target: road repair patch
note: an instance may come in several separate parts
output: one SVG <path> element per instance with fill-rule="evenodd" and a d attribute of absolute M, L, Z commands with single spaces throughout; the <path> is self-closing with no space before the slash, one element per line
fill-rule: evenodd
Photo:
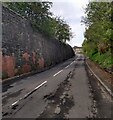
<path fill-rule="evenodd" d="M 72 72 L 71 71 L 67 77 L 67 79 L 62 82 L 59 86 L 57 90 L 56 89 L 55 93 L 50 93 L 49 95 L 45 95 L 43 99 L 48 102 L 48 104 L 44 111 L 40 114 L 39 118 L 62 118 L 60 117 L 64 118 L 68 118 L 68 113 L 70 109 L 74 106 L 74 103 L 72 95 L 70 93 L 70 89 L 71 85 L 70 81 L 69 81 L 72 76 Z"/>

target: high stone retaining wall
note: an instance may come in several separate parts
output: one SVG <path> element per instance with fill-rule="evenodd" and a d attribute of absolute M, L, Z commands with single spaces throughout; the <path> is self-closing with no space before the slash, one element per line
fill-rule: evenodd
<path fill-rule="evenodd" d="M 2 9 L 2 78 L 4 79 L 23 74 L 28 73 L 34 71 L 39 71 L 48 67 L 59 63 L 74 56 L 74 53 L 72 49 L 69 45 L 64 44 L 61 42 L 57 40 L 53 39 L 49 39 L 39 32 L 33 31 L 33 30 L 29 21 L 22 17 L 6 7 L 3 6 Z"/>

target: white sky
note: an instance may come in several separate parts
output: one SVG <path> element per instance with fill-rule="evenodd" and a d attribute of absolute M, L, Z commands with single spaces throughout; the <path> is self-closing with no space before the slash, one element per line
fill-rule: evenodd
<path fill-rule="evenodd" d="M 83 42 L 84 38 L 85 25 L 81 25 L 81 17 L 84 16 L 84 9 L 88 3 L 89 0 L 67 0 L 69 1 L 65 0 L 51 0 L 52 3 L 53 1 L 53 5 L 51 9 L 51 10 L 54 14 L 56 16 L 61 16 L 61 18 L 62 18 L 69 24 L 72 29 L 72 31 L 75 35 L 74 37 L 69 43 L 72 47 L 75 46 L 81 46 Z"/>

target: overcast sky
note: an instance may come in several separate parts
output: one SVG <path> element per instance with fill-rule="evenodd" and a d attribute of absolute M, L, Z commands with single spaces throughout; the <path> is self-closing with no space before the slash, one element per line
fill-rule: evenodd
<path fill-rule="evenodd" d="M 75 46 L 81 46 L 83 42 L 84 38 L 84 34 L 83 36 L 85 30 L 85 26 L 83 25 L 81 25 L 81 17 L 84 16 L 84 9 L 88 3 L 89 0 L 51 0 L 52 3 L 53 1 L 53 7 L 52 5 L 51 11 L 57 16 L 61 16 L 62 19 L 63 17 L 65 21 L 69 24 L 72 29 L 72 31 L 75 35 L 75 36 L 69 43 L 72 47 Z"/>

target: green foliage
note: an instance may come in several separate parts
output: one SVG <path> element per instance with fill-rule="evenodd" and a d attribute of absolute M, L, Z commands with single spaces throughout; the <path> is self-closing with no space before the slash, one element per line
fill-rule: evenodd
<path fill-rule="evenodd" d="M 82 21 L 86 26 L 86 30 L 84 35 L 85 37 L 85 39 L 82 46 L 83 46 L 84 53 L 91 59 L 95 61 L 105 68 L 112 67 L 113 65 L 113 61 L 111 55 L 112 55 L 111 53 L 113 38 L 113 25 L 111 19 L 113 11 L 112 4 L 107 2 L 90 2 L 87 6 L 86 10 L 85 8 L 86 17 L 83 18 Z"/>
<path fill-rule="evenodd" d="M 91 59 L 100 64 L 101 66 L 101 67 L 105 68 L 109 68 L 112 67 L 113 63 L 113 60 L 109 52 L 102 54 L 97 53 L 92 56 Z"/>
<path fill-rule="evenodd" d="M 57 19 L 56 17 L 56 22 L 57 22 L 56 26 L 56 30 L 55 35 L 56 33 L 56 39 L 57 39 L 65 43 L 66 41 L 70 41 L 70 38 L 72 38 L 72 34 L 70 26 L 67 24 L 66 23 L 66 22 L 58 17 Z"/>
<path fill-rule="evenodd" d="M 51 38 L 52 37 L 57 39 L 65 43 L 67 42 L 65 41 L 70 41 L 71 37 L 72 37 L 72 33 L 70 28 L 68 24 L 65 21 L 58 17 L 53 17 L 53 13 L 49 11 L 52 6 L 52 2 L 43 2 L 39 1 L 37 2 L 12 2 L 6 3 L 8 7 L 12 9 L 21 15 L 26 18 L 31 22 L 32 26 L 35 30 L 37 30 L 41 32 L 47 36 Z"/>

